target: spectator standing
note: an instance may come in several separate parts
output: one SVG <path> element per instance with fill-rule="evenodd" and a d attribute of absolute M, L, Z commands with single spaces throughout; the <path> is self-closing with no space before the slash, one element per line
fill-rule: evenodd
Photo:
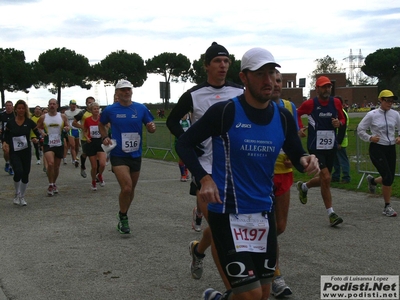
<path fill-rule="evenodd" d="M 314 154 L 318 159 L 321 172 L 317 176 L 306 182 L 298 181 L 296 185 L 299 192 L 299 199 L 302 204 L 307 204 L 307 193 L 309 188 L 320 186 L 323 201 L 329 217 L 330 226 L 336 226 L 343 222 L 343 219 L 336 214 L 332 206 L 332 197 L 330 187 L 331 177 L 331 173 L 337 149 L 337 142 L 336 129 L 345 124 L 345 118 L 340 100 L 331 96 L 332 83 L 328 77 L 324 76 L 320 76 L 316 82 L 316 89 L 317 97 L 307 100 L 301 104 L 297 111 L 301 137 L 306 137 L 305 130 L 307 129 L 303 125 L 301 118 L 302 115 L 308 115 L 308 130 L 307 146 L 310 154 Z"/>
<path fill-rule="evenodd" d="M 332 182 L 339 182 L 345 184 L 350 183 L 351 179 L 350 174 L 350 164 L 349 159 L 347 154 L 348 138 L 349 117 L 347 112 L 345 108 L 343 107 L 343 112 L 346 120 L 345 124 L 337 129 L 337 134 L 338 146 L 336 156 L 333 165 Z M 343 99 L 339 96 L 335 96 L 340 100 L 343 105 Z"/>
<path fill-rule="evenodd" d="M 392 185 L 395 177 L 396 161 L 396 144 L 400 144 L 400 137 L 395 135 L 395 130 L 400 131 L 400 116 L 398 112 L 392 109 L 393 102 L 399 98 L 389 90 L 382 90 L 379 95 L 380 107 L 367 113 L 357 127 L 357 133 L 362 140 L 369 143 L 369 154 L 371 161 L 379 173 L 380 177 L 374 178 L 371 174 L 366 177 L 370 193 L 375 193 L 377 183 L 382 185 L 382 191 L 384 202 L 384 208 L 382 213 L 384 216 L 393 217 L 397 216 L 397 212 L 392 208 L 391 203 Z M 371 134 L 366 131 L 370 130 Z"/>
<path fill-rule="evenodd" d="M 128 234 L 131 232 L 128 220 L 128 211 L 134 198 L 135 190 L 140 174 L 142 155 L 142 126 L 145 125 L 148 133 L 154 133 L 156 129 L 154 118 L 148 109 L 142 104 L 132 101 L 132 90 L 133 86 L 128 80 L 121 80 L 117 82 L 115 91 L 118 97 L 118 102 L 106 107 L 102 112 L 100 118 L 99 127 L 103 143 L 105 146 L 113 144 L 108 134 L 108 127 L 105 125 L 110 124 L 112 138 L 116 140 L 117 144 L 110 154 L 110 160 L 112 165 L 112 169 L 117 179 L 120 186 L 118 222 L 117 229 L 121 234 Z"/>

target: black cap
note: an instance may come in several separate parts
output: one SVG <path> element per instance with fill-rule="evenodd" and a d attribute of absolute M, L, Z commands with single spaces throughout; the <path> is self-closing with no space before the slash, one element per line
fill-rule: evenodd
<path fill-rule="evenodd" d="M 221 45 L 220 45 L 215 42 L 212 43 L 212 44 L 207 50 L 205 54 L 205 61 L 206 65 L 210 64 L 211 60 L 216 57 L 219 56 L 224 56 L 229 57 L 229 53 L 226 48 Z"/>

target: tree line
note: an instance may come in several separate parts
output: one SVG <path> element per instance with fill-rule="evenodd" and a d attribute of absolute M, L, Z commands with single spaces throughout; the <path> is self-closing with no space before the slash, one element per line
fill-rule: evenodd
<path fill-rule="evenodd" d="M 30 88 L 46 88 L 52 93 L 56 95 L 61 107 L 61 92 L 63 88 L 78 86 L 85 89 L 90 89 L 93 83 L 103 81 L 105 85 L 115 85 L 119 79 L 125 79 L 130 81 L 135 88 L 143 85 L 147 78 L 147 74 L 158 74 L 164 77 L 166 90 L 163 101 L 166 109 L 168 108 L 169 98 L 169 82 L 189 81 L 197 84 L 206 80 L 206 73 L 204 67 L 204 54 L 192 63 L 185 55 L 181 54 L 165 52 L 145 61 L 137 53 L 129 53 L 124 50 L 112 52 L 99 62 L 93 65 L 89 65 L 89 60 L 84 56 L 64 47 L 48 50 L 40 54 L 37 60 L 26 63 L 24 51 L 11 48 L 0 48 L 0 84 L 1 102 L 3 108 L 5 101 L 5 91 L 12 92 L 22 91 L 28 93 Z M 398 95 L 400 91 L 400 47 L 380 49 L 366 57 L 362 71 L 368 76 L 378 79 L 378 85 L 380 89 L 390 89 Z M 316 74 L 338 71 L 337 61 L 328 56 L 316 60 L 317 67 L 311 75 L 312 80 Z M 240 60 L 236 60 L 235 55 L 230 54 L 231 63 L 226 79 L 241 84 L 239 77 L 240 65 Z"/>

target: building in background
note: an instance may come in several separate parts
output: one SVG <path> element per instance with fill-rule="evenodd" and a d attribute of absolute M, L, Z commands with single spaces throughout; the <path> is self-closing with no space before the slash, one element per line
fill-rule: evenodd
<path fill-rule="evenodd" d="M 322 73 L 317 75 L 317 77 L 322 76 L 327 76 L 331 81 L 333 85 L 332 90 L 332 96 L 337 95 L 341 96 L 344 101 L 344 103 L 351 107 L 357 106 L 358 108 L 369 107 L 373 107 L 377 104 L 378 88 L 376 85 L 366 86 L 347 86 L 347 80 L 346 73 Z M 297 85 L 297 73 L 282 73 L 282 98 L 292 101 L 297 107 L 305 100 L 308 98 L 308 95 L 303 96 L 303 88 L 307 85 L 304 78 L 299 79 L 299 83 Z M 310 97 L 315 97 L 316 95 L 315 88 L 310 91 Z"/>
<path fill-rule="evenodd" d="M 306 84 L 305 79 L 301 79 L 299 80 L 299 84 L 297 84 L 297 73 L 282 73 L 282 91 L 281 95 L 282 99 L 284 99 L 292 101 L 296 106 L 297 107 L 304 101 L 303 94 L 303 88 L 304 88 Z"/>

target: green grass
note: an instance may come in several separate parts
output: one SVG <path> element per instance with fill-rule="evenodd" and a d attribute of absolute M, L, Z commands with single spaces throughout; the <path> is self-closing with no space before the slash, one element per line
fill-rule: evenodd
<path fill-rule="evenodd" d="M 357 187 L 362 177 L 363 173 L 358 173 L 356 163 L 351 161 L 350 166 L 350 171 L 351 181 L 349 184 L 331 183 L 331 186 L 337 188 L 354 191 L 364 192 L 368 192 L 366 182 L 364 178 L 363 182 L 358 190 Z M 350 117 L 350 123 L 348 132 L 349 144 L 347 148 L 347 153 L 349 157 L 355 157 L 357 152 L 356 145 L 356 128 L 362 118 L 360 117 Z M 174 158 L 169 152 L 165 157 L 166 151 L 164 150 L 157 150 L 153 150 L 154 156 L 149 150 L 145 157 L 147 158 L 163 160 L 177 162 L 177 155 L 174 148 L 172 151 L 176 158 Z M 394 197 L 400 198 L 400 184 L 396 177 L 392 187 L 393 188 L 392 195 Z M 306 174 L 301 173 L 296 170 L 294 172 L 294 181 L 306 181 L 311 177 Z M 153 115 L 157 118 L 154 120 L 158 123 L 161 122 L 161 123 L 165 122 L 166 118 L 160 119 L 156 117 L 156 112 L 152 111 Z M 144 134 L 143 137 L 144 153 L 146 150 L 146 134 Z M 307 149 L 306 144 L 307 138 L 303 138 L 302 141 L 304 148 Z M 378 184 L 377 194 L 381 193 L 380 187 Z M 304 119 L 302 124 L 306 125 L 307 121 L 308 120 Z M 371 170 L 375 171 L 375 169 L 371 166 Z M 169 114 L 166 112 L 166 116 Z"/>
<path fill-rule="evenodd" d="M 157 113 L 157 108 L 153 108 L 149 110 L 155 118 L 154 121 L 157 127 L 157 137 L 159 140 L 157 141 L 161 148 L 168 148 L 170 136 L 169 130 L 164 126 L 167 117 L 170 111 L 165 112 L 165 118 L 158 118 Z M 172 148 L 172 152 L 175 158 L 169 153 L 165 150 L 156 149 L 152 149 L 152 152 L 147 150 L 147 154 L 143 157 L 154 159 L 169 161 L 178 162 L 178 157 L 173 146 Z M 147 135 L 149 135 L 149 139 L 153 138 L 151 134 L 147 133 L 144 127 L 143 136 L 143 155 L 146 151 L 147 147 Z M 174 137 L 172 137 L 172 142 L 174 141 Z M 162 131 L 162 134 L 159 132 Z"/>

